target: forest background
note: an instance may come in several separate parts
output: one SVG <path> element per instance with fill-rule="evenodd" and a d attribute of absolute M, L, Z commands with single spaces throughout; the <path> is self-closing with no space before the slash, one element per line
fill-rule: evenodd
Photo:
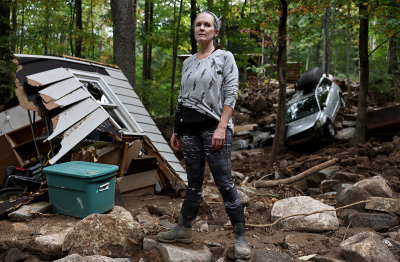
<path fill-rule="evenodd" d="M 222 17 L 222 26 L 218 41 L 221 47 L 234 53 L 240 72 L 255 72 L 264 84 L 277 78 L 276 67 L 278 56 L 278 32 L 279 22 L 282 12 L 282 1 L 274 0 L 223 0 L 219 1 L 209 0 L 55 0 L 0 0 L 0 80 L 1 104 L 5 104 L 8 99 L 13 96 L 13 74 L 16 69 L 11 62 L 13 54 L 50 55 L 69 55 L 120 66 L 152 117 L 159 117 L 173 115 L 179 89 L 182 63 L 176 56 L 197 53 L 197 48 L 191 28 L 194 19 L 199 12 L 209 10 Z M 400 0 L 353 1 L 333 0 L 308 1 L 304 0 L 292 0 L 288 2 L 285 40 L 284 61 L 301 63 L 301 73 L 312 67 L 318 66 L 335 77 L 360 81 L 360 59 L 359 46 L 361 34 L 366 34 L 368 42 L 368 64 L 369 70 L 368 89 L 369 95 L 376 98 L 383 97 L 388 101 L 399 100 L 398 46 L 400 37 Z M 360 30 L 360 21 L 367 16 L 367 32 Z M 246 73 L 240 80 L 240 89 L 247 88 Z"/>

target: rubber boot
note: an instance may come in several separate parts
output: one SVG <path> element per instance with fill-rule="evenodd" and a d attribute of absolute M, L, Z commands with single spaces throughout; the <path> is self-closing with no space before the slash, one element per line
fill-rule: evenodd
<path fill-rule="evenodd" d="M 245 222 L 244 214 L 244 210 L 242 205 L 234 209 L 231 209 L 227 208 L 226 211 L 229 217 L 233 227 L 234 238 L 234 242 L 235 258 L 238 259 L 249 259 L 250 257 L 251 250 L 246 239 Z"/>
<path fill-rule="evenodd" d="M 161 232 L 157 234 L 157 238 L 160 242 L 164 242 L 169 243 L 178 241 L 184 243 L 192 243 L 192 225 L 196 218 L 200 207 L 200 202 L 184 201 L 182 205 L 181 214 L 180 212 L 178 223 L 174 228 L 169 231 L 165 232 Z"/>

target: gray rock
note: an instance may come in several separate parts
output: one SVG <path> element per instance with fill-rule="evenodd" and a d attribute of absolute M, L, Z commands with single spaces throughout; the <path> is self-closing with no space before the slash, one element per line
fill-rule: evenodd
<path fill-rule="evenodd" d="M 243 174 L 239 172 L 233 171 L 235 177 L 236 177 L 242 180 L 244 179 L 244 174 Z"/>
<path fill-rule="evenodd" d="M 175 225 L 170 222 L 166 220 L 160 220 L 158 224 L 159 225 L 166 227 L 167 229 L 171 229 L 175 227 Z"/>
<path fill-rule="evenodd" d="M 392 214 L 393 215 L 382 213 L 350 213 L 345 217 L 344 221 L 345 223 L 344 225 L 346 226 L 350 224 L 350 222 L 352 227 L 368 227 L 373 229 L 377 231 L 384 229 L 389 229 L 397 225 L 398 225 L 398 219 L 396 215 Z"/>
<path fill-rule="evenodd" d="M 243 131 L 238 132 L 234 135 L 239 136 L 251 135 L 252 133 L 252 131 L 249 131 L 245 130 Z"/>
<path fill-rule="evenodd" d="M 161 203 L 159 204 L 153 204 L 148 206 L 148 211 L 152 214 L 156 214 L 161 216 L 165 215 L 169 215 L 169 216 L 173 215 L 174 218 L 178 218 L 179 216 L 180 210 L 176 209 L 176 207 L 171 204 L 165 203 Z"/>
<path fill-rule="evenodd" d="M 400 233 L 396 232 L 389 232 L 388 235 L 391 239 L 398 241 L 400 240 Z"/>
<path fill-rule="evenodd" d="M 359 174 L 355 174 L 351 173 L 338 171 L 332 178 L 333 179 L 338 180 L 342 180 L 350 182 L 356 182 L 366 178 L 364 176 Z"/>
<path fill-rule="evenodd" d="M 288 161 L 286 160 L 284 160 L 279 163 L 279 168 L 286 168 L 288 165 Z"/>
<path fill-rule="evenodd" d="M 327 257 L 325 257 L 317 255 L 318 256 L 314 256 L 311 260 L 314 262 L 344 262 L 344 261 L 331 258 Z"/>
<path fill-rule="evenodd" d="M 4 259 L 4 262 L 17 262 L 25 260 L 27 257 L 23 252 L 16 248 L 11 248 L 7 253 Z"/>
<path fill-rule="evenodd" d="M 323 180 L 331 179 L 338 171 L 339 173 L 340 167 L 340 166 L 335 165 L 319 171 L 317 174 Z"/>
<path fill-rule="evenodd" d="M 315 232 L 320 232 L 337 229 L 340 226 L 335 211 L 325 211 L 327 212 L 318 213 L 307 216 L 298 216 L 287 218 L 281 221 L 281 226 L 287 230 Z M 279 218 L 290 215 L 303 213 L 307 213 L 320 210 L 333 210 L 334 208 L 326 205 L 319 201 L 307 196 L 301 196 L 297 197 L 293 197 L 276 201 L 271 212 L 272 220 L 274 221 Z"/>
<path fill-rule="evenodd" d="M 241 132 L 247 131 L 251 133 L 252 132 L 254 127 L 259 125 L 255 124 L 246 124 L 248 125 L 235 126 L 234 131 L 234 135 L 236 135 Z"/>
<path fill-rule="evenodd" d="M 55 258 L 59 258 L 65 255 L 62 250 L 62 246 L 66 236 L 73 228 L 69 228 L 60 233 L 54 234 L 46 235 L 35 237 L 33 242 L 29 248 L 29 250 L 42 258 L 46 259 L 51 260 Z"/>
<path fill-rule="evenodd" d="M 247 141 L 243 139 L 239 139 L 232 142 L 232 151 L 235 151 L 247 149 L 248 145 L 248 141 Z"/>
<path fill-rule="evenodd" d="M 352 186 L 348 186 L 341 191 L 340 194 L 337 194 L 336 197 L 337 206 L 343 206 L 355 203 L 356 202 L 362 201 L 367 199 L 367 198 L 371 196 L 372 195 L 362 188 L 357 186 L 358 185 L 350 185 Z M 365 209 L 365 203 L 361 203 L 351 207 L 353 209 L 359 210 L 360 211 L 364 211 Z"/>
<path fill-rule="evenodd" d="M 144 234 L 143 230 L 138 222 L 134 221 L 131 214 L 123 208 L 116 205 L 111 213 L 107 214 L 93 214 L 88 216 L 79 222 L 66 236 L 62 248 L 63 251 L 68 251 L 69 254 L 79 254 L 84 256 L 91 255 L 105 255 L 113 257 L 129 257 L 134 255 L 140 248 Z"/>
<path fill-rule="evenodd" d="M 253 107 L 253 111 L 257 113 L 259 113 L 260 112 L 268 109 L 268 102 L 262 97 L 259 98 L 254 102 Z"/>
<path fill-rule="evenodd" d="M 139 224 L 153 226 L 153 225 L 157 225 L 160 220 L 158 217 L 155 217 L 148 214 L 144 212 L 141 213 L 135 217 L 135 219 Z"/>
<path fill-rule="evenodd" d="M 265 203 L 260 201 L 258 201 L 254 203 L 254 208 L 255 206 L 256 211 L 261 212 L 265 211 L 266 210 Z"/>
<path fill-rule="evenodd" d="M 234 151 L 232 152 L 231 153 L 231 161 L 238 160 L 243 160 L 247 158 L 247 157 L 241 154 L 241 152 Z"/>
<path fill-rule="evenodd" d="M 113 259 L 117 262 L 130 262 L 132 261 L 128 258 L 115 258 Z"/>
<path fill-rule="evenodd" d="M 240 200 L 243 206 L 248 206 L 250 202 L 250 198 L 242 191 L 241 190 L 237 190 Z"/>
<path fill-rule="evenodd" d="M 400 243 L 389 238 L 387 238 L 383 240 L 383 243 L 387 246 L 394 256 L 397 256 L 397 259 L 399 259 L 400 249 Z"/>
<path fill-rule="evenodd" d="M 158 248 L 161 255 L 163 259 L 163 261 L 174 262 L 181 262 L 185 261 L 202 262 L 211 261 L 212 257 L 212 254 L 210 250 L 207 246 L 203 245 L 200 249 L 191 249 L 160 243 Z"/>
<path fill-rule="evenodd" d="M 357 262 L 393 262 L 397 261 L 391 252 L 388 248 L 382 241 L 380 237 L 376 234 L 371 232 L 363 232 L 349 238 L 341 243 L 340 246 L 343 255 L 348 261 Z"/>
<path fill-rule="evenodd" d="M 55 261 L 53 262 L 115 262 L 117 261 L 112 258 L 108 257 L 99 255 L 87 256 L 83 257 L 78 254 L 73 254 Z"/>
<path fill-rule="evenodd" d="M 349 127 L 341 130 L 336 133 L 335 138 L 339 140 L 348 140 L 352 139 L 353 136 L 355 132 L 355 128 L 353 127 Z"/>
<path fill-rule="evenodd" d="M 34 216 L 38 213 L 45 213 L 51 210 L 52 208 L 52 204 L 48 202 L 37 202 L 39 203 L 34 203 L 29 205 L 25 205 L 13 212 L 8 215 L 11 220 L 12 221 L 16 222 L 17 221 L 21 222 L 26 221 L 33 217 Z"/>
<path fill-rule="evenodd" d="M 356 121 L 343 121 L 342 124 L 343 127 L 355 127 L 356 125 Z"/>
<path fill-rule="evenodd" d="M 382 197 L 391 198 L 393 195 L 393 193 L 389 186 L 386 183 L 384 179 L 380 176 L 375 176 L 370 179 L 365 179 L 357 183 L 359 187 L 363 188 L 365 190 L 371 194 L 371 196 Z"/>
<path fill-rule="evenodd" d="M 152 250 L 154 248 L 158 248 L 159 242 L 153 239 L 146 237 L 143 240 L 143 250 L 146 251 Z"/>
<path fill-rule="evenodd" d="M 241 106 L 239 110 L 242 114 L 243 113 L 251 114 L 253 112 L 251 111 L 246 108 L 242 107 Z"/>
<path fill-rule="evenodd" d="M 321 183 L 320 187 L 322 191 L 322 192 L 326 193 L 327 192 L 332 192 L 334 186 L 335 186 L 340 183 L 345 183 L 340 180 L 323 180 Z"/>
<path fill-rule="evenodd" d="M 275 119 L 274 118 L 270 116 L 267 116 L 258 121 L 258 125 L 263 126 L 268 126 L 274 123 L 275 121 Z"/>
<path fill-rule="evenodd" d="M 204 243 L 205 245 L 215 247 L 220 247 L 222 246 L 221 243 L 213 242 L 214 241 L 205 240 Z"/>
<path fill-rule="evenodd" d="M 229 262 L 229 261 L 226 257 L 222 257 L 218 259 L 214 262 Z"/>
<path fill-rule="evenodd" d="M 257 194 L 256 188 L 252 187 L 251 187 L 241 186 L 243 187 L 238 187 L 238 189 L 242 191 L 248 195 L 252 195 Z"/>
<path fill-rule="evenodd" d="M 312 196 L 316 195 L 321 193 L 321 189 L 319 188 L 308 188 L 307 191 L 308 194 Z"/>
<path fill-rule="evenodd" d="M 393 137 L 393 141 L 398 142 L 400 142 L 400 137 L 396 135 Z"/>
<path fill-rule="evenodd" d="M 262 146 L 266 145 L 268 144 L 270 139 L 271 139 L 271 133 L 269 132 L 262 132 L 258 134 L 255 134 L 255 132 L 251 135 L 253 135 L 253 146 L 257 147 L 261 145 Z"/>
<path fill-rule="evenodd" d="M 199 231 L 202 232 L 209 232 L 208 222 L 207 224 L 207 222 L 203 224 L 199 227 Z"/>
<path fill-rule="evenodd" d="M 400 199 L 389 198 L 379 197 L 369 197 L 367 200 L 371 201 L 367 203 L 365 208 L 369 210 L 373 210 L 387 212 L 391 212 L 400 215 Z"/>
<path fill-rule="evenodd" d="M 253 257 L 251 261 L 254 262 L 278 262 L 276 261 L 283 262 L 289 262 L 291 261 L 291 257 L 287 254 L 283 253 L 265 249 L 260 249 L 255 251 Z"/>

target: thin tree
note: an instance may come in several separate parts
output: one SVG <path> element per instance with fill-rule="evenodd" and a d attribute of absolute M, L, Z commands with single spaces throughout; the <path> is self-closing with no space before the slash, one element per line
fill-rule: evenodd
<path fill-rule="evenodd" d="M 12 23 L 13 27 L 12 30 L 13 34 L 13 38 L 11 42 L 12 47 L 11 48 L 12 52 L 15 53 L 16 51 L 17 41 L 16 36 L 18 24 L 17 21 L 17 13 L 18 1 L 16 0 L 14 0 L 14 2 L 12 6 Z"/>
<path fill-rule="evenodd" d="M 143 33 L 144 37 L 143 48 L 143 57 L 142 55 L 143 63 L 143 67 L 142 72 L 143 78 L 145 81 L 149 78 L 147 77 L 148 69 L 148 46 L 147 41 L 148 43 L 149 24 L 149 0 L 145 0 L 144 19 Z"/>
<path fill-rule="evenodd" d="M 191 26 L 190 30 L 191 46 L 191 53 L 193 54 L 197 53 L 197 41 L 196 41 L 193 28 L 194 28 L 194 22 L 196 18 L 196 0 L 191 0 Z"/>
<path fill-rule="evenodd" d="M 347 103 L 349 103 L 349 100 L 353 98 L 353 94 L 351 90 L 350 77 L 349 60 L 350 62 L 350 22 L 351 16 L 350 14 L 351 4 L 352 3 L 348 2 L 348 7 L 347 26 L 346 30 L 347 32 L 346 54 L 346 69 L 347 87 L 348 94 L 347 99 Z"/>
<path fill-rule="evenodd" d="M 326 75 L 328 78 L 329 74 L 329 67 L 330 63 L 329 50 L 329 29 L 330 13 L 330 9 L 329 5 L 326 9 L 325 18 L 324 36 L 323 55 L 323 59 L 322 70 Z"/>
<path fill-rule="evenodd" d="M 133 5 L 133 1 L 129 0 L 111 0 L 111 11 L 113 23 L 113 62 L 121 68 L 128 81 L 135 91 L 135 81 L 136 77 L 135 72 L 135 65 L 136 61 L 135 57 L 136 29 L 136 25 L 135 10 Z"/>
<path fill-rule="evenodd" d="M 149 24 L 148 29 L 149 33 L 148 35 L 149 39 L 148 50 L 147 71 L 147 79 L 150 80 L 151 78 L 151 73 L 152 55 L 152 47 L 153 47 L 152 43 L 152 39 L 154 27 L 153 25 L 154 19 L 154 2 L 155 1 L 151 0 L 150 4 L 149 19 Z"/>
<path fill-rule="evenodd" d="M 180 0 L 180 6 L 175 36 L 175 40 L 173 44 L 173 61 L 172 74 L 172 78 L 170 90 L 170 115 L 173 115 L 174 111 L 174 98 L 175 96 L 174 91 L 175 79 L 176 69 L 177 51 L 179 40 L 179 33 L 180 23 L 182 12 L 182 10 L 183 0 Z"/>
<path fill-rule="evenodd" d="M 396 37 L 392 37 L 389 41 L 390 62 L 390 66 L 392 77 L 393 75 L 392 84 L 392 88 L 397 91 L 396 92 L 396 97 L 397 101 L 400 101 L 399 79 L 398 63 L 397 54 L 397 41 Z"/>
<path fill-rule="evenodd" d="M 24 31 L 25 15 L 25 1 L 22 5 L 21 22 L 21 27 L 20 40 L 20 44 L 19 53 L 21 54 L 23 53 L 24 37 Z"/>
<path fill-rule="evenodd" d="M 351 145 L 356 147 L 359 143 L 363 144 L 365 142 L 366 126 L 366 120 L 367 100 L 368 92 L 369 70 L 368 47 L 369 18 L 367 10 L 368 6 L 366 5 L 367 1 L 360 1 L 358 5 L 359 9 L 360 22 L 359 37 L 359 47 L 360 69 L 360 84 L 358 100 L 358 108 L 356 126 L 355 131 Z"/>
<path fill-rule="evenodd" d="M 78 57 L 82 57 L 82 13 L 82 0 L 75 0 L 76 16 L 76 32 L 75 51 L 75 56 Z"/>
<path fill-rule="evenodd" d="M 285 117 L 286 95 L 286 86 L 282 70 L 282 66 L 284 57 L 284 53 L 286 44 L 286 34 L 285 36 L 286 29 L 286 25 L 288 9 L 288 4 L 287 0 L 280 0 L 282 7 L 282 12 L 280 17 L 279 26 L 278 47 L 279 47 L 278 51 L 277 70 L 279 83 L 279 87 L 277 121 L 274 140 L 271 151 L 269 160 L 266 168 L 264 173 L 268 173 L 271 169 L 276 158 L 277 153 L 281 138 L 284 134 L 285 128 L 281 128 L 285 126 Z"/>

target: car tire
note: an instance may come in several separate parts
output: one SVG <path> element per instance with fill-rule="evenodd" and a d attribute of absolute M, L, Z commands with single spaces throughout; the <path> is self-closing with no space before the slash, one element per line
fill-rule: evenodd
<path fill-rule="evenodd" d="M 346 105 L 344 97 L 341 95 L 340 94 L 340 99 L 342 107 L 345 107 Z"/>
<path fill-rule="evenodd" d="M 325 136 L 325 137 L 329 138 L 333 138 L 336 134 L 336 131 L 333 125 L 330 121 L 327 121 L 324 126 L 324 131 L 323 129 Z"/>

